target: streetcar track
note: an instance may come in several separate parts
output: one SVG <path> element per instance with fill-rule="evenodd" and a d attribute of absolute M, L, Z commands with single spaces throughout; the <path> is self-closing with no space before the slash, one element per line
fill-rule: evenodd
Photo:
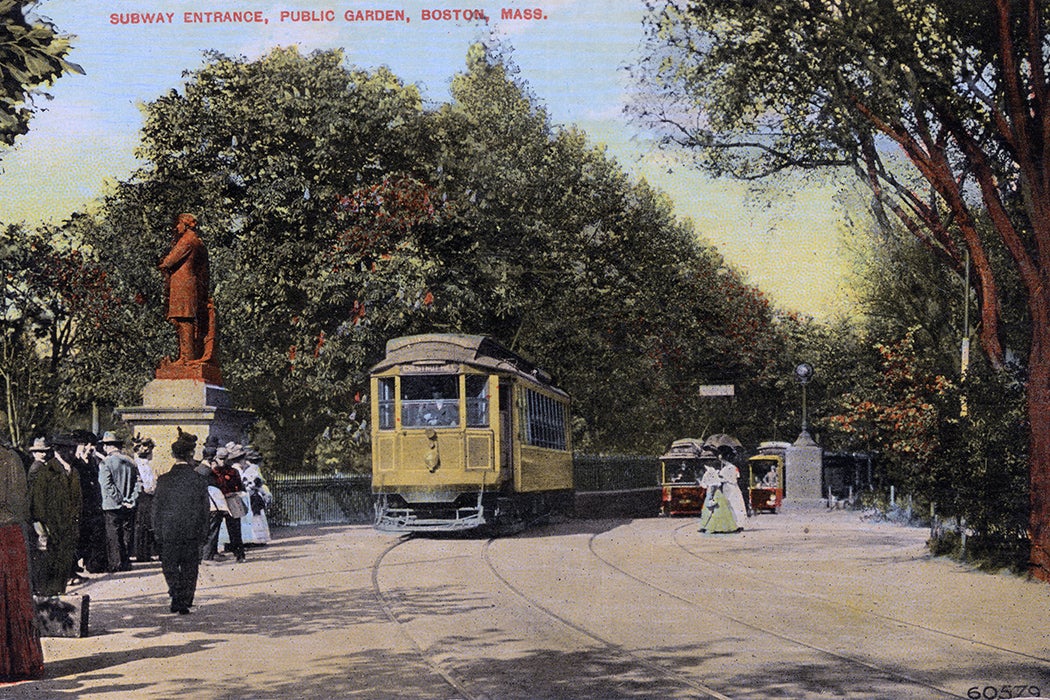
<path fill-rule="evenodd" d="M 489 700 L 488 696 L 471 692 L 464 684 L 456 679 L 453 673 L 431 655 L 427 651 L 417 639 L 408 632 L 406 625 L 399 620 L 390 601 L 381 589 L 379 582 L 379 570 L 385 557 L 394 550 L 412 539 L 412 536 L 403 536 L 383 550 L 377 557 L 372 567 L 371 577 L 374 594 L 381 608 L 390 621 L 395 624 L 401 635 L 410 642 L 417 651 L 420 657 L 434 673 L 438 675 L 451 687 L 464 698 L 471 700 Z"/>
<path fill-rule="evenodd" d="M 804 598 L 814 599 L 849 612 L 865 615 L 889 622 L 982 647 L 1036 661 L 1050 663 L 1050 657 L 1042 657 L 1026 652 L 1011 649 L 961 635 L 870 610 L 817 593 L 806 591 L 759 576 L 754 574 L 752 569 L 744 565 L 728 562 L 714 561 L 703 556 L 686 547 L 679 539 L 679 533 L 692 525 L 688 523 L 673 530 L 673 541 L 676 546 L 697 560 L 719 568 L 736 570 L 747 575 L 749 581 L 759 582 L 779 591 L 788 591 Z"/>
<path fill-rule="evenodd" d="M 682 683 L 710 697 L 720 700 L 732 700 L 727 696 L 682 674 L 666 667 L 603 637 L 555 612 L 527 594 L 500 573 L 491 560 L 489 553 L 492 544 L 496 538 L 492 538 L 487 541 L 483 549 L 482 557 L 492 573 L 507 588 L 535 609 L 602 646 L 620 655 L 628 657 L 647 668 L 675 681 Z"/>
<path fill-rule="evenodd" d="M 777 639 L 815 651 L 849 663 L 855 664 L 916 685 L 932 689 L 949 697 L 964 697 L 955 692 L 940 687 L 928 682 L 909 676 L 904 673 L 883 667 L 853 656 L 821 647 L 767 628 L 751 623 L 727 613 L 724 609 L 699 604 L 696 600 L 690 599 L 635 575 L 616 565 L 600 555 L 595 549 L 594 544 L 600 533 L 593 533 L 588 540 L 588 549 L 596 559 L 613 570 L 643 585 L 697 609 L 720 616 L 727 620 L 757 632 L 771 636 Z"/>
<path fill-rule="evenodd" d="M 926 688 L 949 697 L 964 697 L 955 692 L 910 675 L 906 672 L 839 651 L 823 647 L 728 614 L 724 609 L 704 604 L 630 572 L 599 553 L 596 543 L 602 533 L 592 533 L 588 540 L 588 550 L 595 559 L 608 568 L 652 590 L 700 610 L 759 633 L 917 686 Z M 614 653 L 629 658 L 653 672 L 698 691 L 707 697 L 728 700 L 728 696 L 654 660 L 602 636 L 548 607 L 504 576 L 496 566 L 491 555 L 493 543 L 498 539 L 511 539 L 491 537 L 482 546 L 481 557 L 492 574 L 506 589 L 544 615 Z M 672 541 L 675 547 L 705 565 L 745 575 L 755 582 L 858 614 L 866 615 L 888 622 L 996 651 L 1040 662 L 1050 661 L 1040 656 L 975 640 L 953 633 L 864 609 L 821 595 L 782 585 L 768 578 L 755 576 L 746 565 L 712 560 L 690 549 L 678 537 L 691 523 L 686 523 L 672 531 Z M 460 679 L 409 632 L 406 624 L 399 619 L 391 599 L 379 585 L 379 572 L 385 559 L 392 551 L 411 540 L 411 536 L 403 537 L 383 550 L 373 562 L 371 575 L 374 595 L 387 618 L 396 625 L 402 636 L 410 642 L 424 663 L 460 696 L 472 700 L 488 700 L 488 696 L 471 691 L 464 679 Z M 428 559 L 432 562 L 446 561 L 442 559 Z"/>

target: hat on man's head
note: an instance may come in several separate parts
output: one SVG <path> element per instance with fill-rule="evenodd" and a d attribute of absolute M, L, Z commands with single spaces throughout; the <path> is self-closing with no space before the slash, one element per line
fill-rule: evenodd
<path fill-rule="evenodd" d="M 81 444 L 81 441 L 76 438 L 74 434 L 58 434 L 53 437 L 51 442 L 54 447 L 63 447 L 67 448 L 72 447 L 76 447 Z"/>
<path fill-rule="evenodd" d="M 29 452 L 46 452 L 51 450 L 52 448 L 46 437 L 37 437 L 29 448 Z"/>
<path fill-rule="evenodd" d="M 216 459 L 220 460 L 224 460 L 228 459 L 229 453 L 228 449 L 225 447 L 218 447 L 215 454 Z"/>
<path fill-rule="evenodd" d="M 114 431 L 106 431 L 99 442 L 104 445 L 124 445 L 124 440 L 118 437 Z"/>
<path fill-rule="evenodd" d="M 228 458 L 231 460 L 236 460 L 244 458 L 246 454 L 246 452 L 243 446 L 239 444 L 235 444 L 232 448 L 228 450 Z"/>
<path fill-rule="evenodd" d="M 77 429 L 72 432 L 69 437 L 77 444 L 97 444 L 99 440 L 96 434 L 88 430 L 82 429 Z"/>

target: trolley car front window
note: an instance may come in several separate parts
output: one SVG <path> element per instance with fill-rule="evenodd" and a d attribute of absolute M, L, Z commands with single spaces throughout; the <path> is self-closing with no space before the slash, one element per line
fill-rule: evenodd
<path fill-rule="evenodd" d="M 401 381 L 402 426 L 407 428 L 416 427 L 455 427 L 459 425 L 459 388 L 458 375 L 427 375 L 423 376 L 402 376 Z"/>

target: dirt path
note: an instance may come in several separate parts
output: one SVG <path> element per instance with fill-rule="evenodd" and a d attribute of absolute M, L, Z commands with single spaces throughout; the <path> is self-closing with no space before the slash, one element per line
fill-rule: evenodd
<path fill-rule="evenodd" d="M 500 540 L 401 539 L 359 525 L 279 530 L 270 546 L 249 549 L 248 561 L 203 567 L 194 614 L 171 615 L 158 564 L 137 564 L 131 573 L 96 577 L 78 590 L 92 596 L 91 637 L 80 639 L 45 638 L 46 679 L 0 687 L 0 698 L 451 698 L 852 697 L 966 697 L 972 688 L 990 700 L 1033 691 L 1050 696 L 1050 587 L 1007 575 L 987 575 L 925 553 L 925 530 L 866 521 L 854 512 L 790 509 L 776 516 L 761 515 L 740 535 L 703 536 L 688 519 L 566 521 Z"/>

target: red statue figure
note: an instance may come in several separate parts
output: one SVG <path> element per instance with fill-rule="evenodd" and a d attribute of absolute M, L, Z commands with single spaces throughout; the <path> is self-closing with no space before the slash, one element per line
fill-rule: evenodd
<path fill-rule="evenodd" d="M 197 221 L 195 215 L 184 213 L 175 218 L 173 247 L 158 265 L 164 274 L 167 305 L 166 317 L 176 328 L 179 344 L 179 357 L 173 362 L 168 358 L 163 359 L 157 374 L 158 378 L 199 378 L 221 384 L 217 367 L 215 313 L 214 305 L 209 295 L 209 269 L 206 249 L 197 232 Z"/>

